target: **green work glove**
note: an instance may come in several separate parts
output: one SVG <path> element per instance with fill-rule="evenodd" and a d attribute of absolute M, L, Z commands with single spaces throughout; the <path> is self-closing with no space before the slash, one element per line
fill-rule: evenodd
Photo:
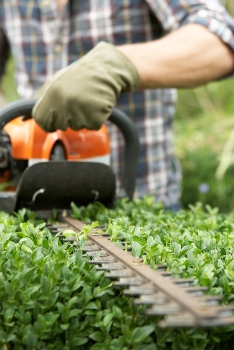
<path fill-rule="evenodd" d="M 101 42 L 98 45 L 82 58 L 56 73 L 50 81 L 42 86 L 37 95 L 39 98 L 33 109 L 32 116 L 43 129 L 48 132 L 52 132 L 58 129 L 65 130 L 69 127 L 75 130 L 84 128 L 98 130 L 101 126 L 110 115 L 112 108 L 121 92 L 134 91 L 138 87 L 139 81 L 139 76 L 137 71 L 133 64 L 118 50 L 112 44 Z"/>

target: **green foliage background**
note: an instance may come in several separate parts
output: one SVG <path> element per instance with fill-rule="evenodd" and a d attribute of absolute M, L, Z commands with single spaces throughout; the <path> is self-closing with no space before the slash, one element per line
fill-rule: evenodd
<path fill-rule="evenodd" d="M 234 87 L 233 77 L 222 81 L 210 83 L 206 86 L 193 89 L 183 90 L 179 91 L 179 96 L 175 121 L 175 147 L 176 153 L 181 163 L 183 172 L 182 193 L 182 202 L 184 207 L 187 208 L 189 204 L 199 201 L 205 204 L 218 207 L 223 212 L 228 212 L 234 208 L 234 183 L 233 179 L 234 171 L 234 101 L 233 97 Z M 222 0 L 231 15 L 234 15 L 234 2 L 231 0 Z M 206 193 L 199 191 L 200 184 L 207 184 L 208 191 Z"/>
<path fill-rule="evenodd" d="M 200 201 L 205 204 L 219 207 L 221 211 L 227 212 L 233 209 L 234 205 L 234 184 L 233 177 L 234 173 L 233 158 L 233 153 L 234 142 L 233 138 L 234 116 L 234 101 L 232 97 L 234 90 L 234 83 L 232 78 L 221 82 L 212 83 L 204 87 L 192 90 L 180 91 L 175 122 L 175 145 L 176 153 L 181 163 L 183 174 L 182 191 L 182 202 L 186 208 L 188 204 Z M 205 193 L 198 191 L 201 184 L 208 184 L 208 191 Z M 220 178 L 216 177 L 218 168 L 222 170 L 226 169 Z M 227 145 L 229 145 L 229 152 L 227 153 Z"/>
<path fill-rule="evenodd" d="M 186 209 L 190 203 L 193 204 L 199 201 L 205 204 L 218 207 L 223 212 L 228 212 L 234 208 L 234 113 L 234 99 L 232 98 L 234 91 L 234 86 L 233 77 L 222 81 L 211 83 L 206 86 L 195 89 L 181 90 L 180 89 L 174 128 L 175 132 L 175 151 L 181 163 L 183 172 L 182 192 L 182 203 Z M 7 71 L 3 81 L 3 90 L 7 101 L 12 101 L 18 99 L 14 83 L 14 64 L 11 59 L 8 64 Z M 228 8 L 230 14 L 234 15 L 234 2 L 230 0 L 223 0 L 224 5 Z M 199 192 L 199 185 L 206 183 L 209 190 L 205 193 Z M 218 168 L 222 176 L 217 177 L 217 170 Z"/>

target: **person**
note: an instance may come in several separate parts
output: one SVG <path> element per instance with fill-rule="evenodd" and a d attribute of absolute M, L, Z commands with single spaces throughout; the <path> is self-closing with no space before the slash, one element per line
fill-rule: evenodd
<path fill-rule="evenodd" d="M 172 209 L 177 207 L 180 201 L 181 189 L 181 172 L 175 157 L 173 147 L 173 118 L 177 96 L 176 89 L 194 87 L 229 76 L 233 73 L 234 57 L 234 21 L 218 0 L 116 0 L 112 1 L 96 0 L 89 1 L 85 0 L 27 0 L 15 2 L 4 0 L 0 0 L 0 19 L 1 27 L 9 41 L 16 66 L 16 81 L 20 98 L 32 98 L 37 91 L 38 100 L 32 115 L 42 128 L 49 132 L 58 129 L 64 130 L 69 126 L 75 129 L 85 127 L 96 130 L 106 120 L 115 105 L 128 114 L 138 130 L 140 142 L 139 161 L 137 172 L 136 195 L 140 197 L 146 194 L 154 195 L 156 199 L 163 202 L 166 208 Z M 121 171 L 121 163 L 123 148 L 123 141 L 113 125 L 109 125 L 112 153 L 112 166 L 118 178 Z"/>

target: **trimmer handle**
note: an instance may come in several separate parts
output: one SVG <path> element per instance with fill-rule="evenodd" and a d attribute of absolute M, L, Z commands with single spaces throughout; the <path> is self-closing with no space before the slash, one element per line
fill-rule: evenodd
<path fill-rule="evenodd" d="M 130 120 L 126 114 L 119 110 L 113 107 L 112 113 L 108 119 L 117 126 L 123 134 L 125 142 L 125 147 L 124 162 L 123 173 L 121 181 L 121 188 L 125 192 L 121 196 L 123 195 L 132 200 L 135 188 L 137 165 L 138 160 L 139 142 L 138 134 L 136 129 L 134 125 Z M 8 123 L 14 119 L 22 115 L 30 115 L 35 104 L 37 100 L 35 99 L 31 99 L 29 100 L 21 100 L 13 102 L 7 105 L 0 109 L 0 131 Z"/>

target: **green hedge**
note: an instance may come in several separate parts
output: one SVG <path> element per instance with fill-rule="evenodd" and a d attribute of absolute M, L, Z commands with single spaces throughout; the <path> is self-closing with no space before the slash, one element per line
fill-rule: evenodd
<path fill-rule="evenodd" d="M 57 236 L 52 236 L 43 223 L 36 220 L 34 212 L 22 210 L 13 216 L 0 212 L 0 258 L 1 262 L 0 279 L 0 343 L 3 349 L 108 349 L 114 350 L 143 349 L 179 349 L 200 350 L 204 349 L 229 350 L 234 340 L 234 326 L 209 330 L 204 330 L 192 328 L 163 330 L 157 327 L 158 318 L 144 316 L 144 308 L 135 306 L 132 299 L 123 295 L 121 289 L 113 289 L 111 281 L 107 279 L 84 259 L 79 251 L 75 251 L 67 244 L 62 245 Z M 136 200 L 130 203 L 125 200 L 116 203 L 115 209 L 107 209 L 99 203 L 79 208 L 72 204 L 74 217 L 84 220 L 93 220 L 107 224 L 113 241 L 120 245 L 120 236 L 124 236 L 132 247 L 135 256 L 142 256 L 153 268 L 159 263 L 167 263 L 169 268 L 176 276 L 181 269 L 183 277 L 192 276 L 198 284 L 208 286 L 209 293 L 222 295 L 224 304 L 231 304 L 234 296 L 234 256 L 233 252 L 234 234 L 234 213 L 224 215 L 209 207 L 204 211 L 200 204 L 175 214 L 164 211 L 159 203 L 154 203 L 152 198 L 146 197 L 142 200 Z M 82 234 L 87 234 L 88 228 Z"/>
<path fill-rule="evenodd" d="M 98 271 L 83 258 L 80 251 L 76 252 L 66 244 L 62 245 L 57 237 L 53 237 L 45 227 L 44 223 L 37 224 L 23 222 L 30 213 L 23 210 L 15 217 L 0 213 L 0 259 L 1 263 L 0 282 L 0 343 L 3 349 L 59 349 L 67 350 L 74 349 L 140 349 L 143 344 L 146 349 L 156 349 L 152 344 L 155 338 L 154 333 L 155 326 L 146 321 L 141 309 L 136 309 L 129 298 L 123 297 L 118 290 L 113 291 L 111 287 L 111 281 L 103 277 L 103 272 Z"/>

